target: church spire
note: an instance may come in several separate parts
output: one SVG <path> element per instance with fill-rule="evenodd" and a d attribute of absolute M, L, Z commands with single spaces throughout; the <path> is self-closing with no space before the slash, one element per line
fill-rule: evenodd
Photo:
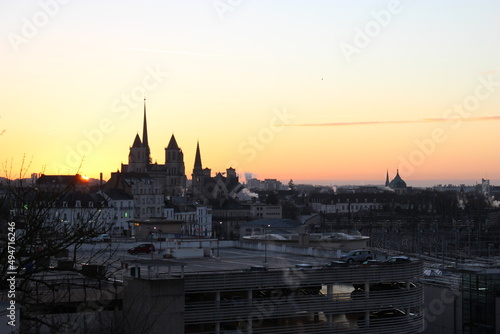
<path fill-rule="evenodd" d="M 147 163 L 150 163 L 151 160 L 150 155 L 150 150 L 148 142 L 147 126 L 146 107 L 146 98 L 144 95 L 144 111 L 143 130 L 143 134 L 142 143 L 146 149 L 147 159 Z"/>
<path fill-rule="evenodd" d="M 388 187 L 390 183 L 389 178 L 388 170 L 387 169 L 386 177 L 385 186 Z"/>
<path fill-rule="evenodd" d="M 199 146 L 199 142 L 198 140 L 197 145 L 195 159 L 194 166 L 194 170 L 202 170 L 202 168 L 201 155 Z"/>

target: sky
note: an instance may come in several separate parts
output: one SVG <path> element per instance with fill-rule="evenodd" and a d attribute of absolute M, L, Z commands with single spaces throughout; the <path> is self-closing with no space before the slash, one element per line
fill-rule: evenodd
<path fill-rule="evenodd" d="M 101 171 L 106 179 L 128 161 L 129 148 L 138 132 L 142 136 L 143 103 L 146 95 L 149 141 L 153 162 L 165 163 L 164 149 L 173 133 L 183 152 L 188 179 L 192 171 L 197 140 L 200 144 L 203 166 L 217 172 L 233 166 L 242 178 L 245 173 L 252 173 L 255 177 L 329 184 L 384 182 L 387 170 L 392 179 L 397 170 L 409 185 L 466 181 L 477 182 L 484 178 L 500 184 L 500 42 L 500 2 L 487 0 L 316 1 L 222 0 L 195 1 L 175 0 L 122 1 L 82 0 L 0 1 L 0 103 L 0 158 L 3 176 L 18 177 L 22 168 L 26 173 L 65 174 L 80 173 L 97 179 Z"/>

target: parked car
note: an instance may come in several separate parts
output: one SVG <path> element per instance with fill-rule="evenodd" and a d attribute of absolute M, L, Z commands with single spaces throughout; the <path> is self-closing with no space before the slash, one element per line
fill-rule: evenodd
<path fill-rule="evenodd" d="M 251 272 L 258 271 L 268 271 L 268 268 L 266 266 L 260 265 L 253 265 L 255 266 L 250 266 L 245 269 L 245 271 Z"/>
<path fill-rule="evenodd" d="M 398 319 L 403 319 L 406 315 L 404 312 L 398 309 L 392 309 L 388 310 L 384 310 L 371 312 L 369 316 L 369 327 L 365 320 L 364 316 L 358 317 L 358 326 L 359 328 L 387 326 L 388 321 L 395 318 Z"/>
<path fill-rule="evenodd" d="M 148 243 L 144 243 L 137 246 L 133 247 L 128 250 L 128 253 L 133 254 L 149 254 L 155 252 L 155 246 L 152 244 Z"/>
<path fill-rule="evenodd" d="M 349 263 L 347 264 L 351 264 L 355 262 L 362 262 L 373 259 L 373 256 L 371 252 L 367 250 L 353 250 L 344 255 L 343 255 L 338 259 L 340 260 Z"/>
<path fill-rule="evenodd" d="M 377 266 L 383 263 L 382 261 L 369 259 L 370 260 L 367 260 L 361 263 L 360 266 Z"/>
<path fill-rule="evenodd" d="M 314 266 L 310 264 L 302 263 L 298 264 L 295 264 L 294 269 L 299 270 L 308 270 L 313 269 Z"/>
<path fill-rule="evenodd" d="M 325 268 L 332 268 L 343 267 L 347 267 L 349 266 L 347 262 L 335 260 L 333 260 L 323 266 Z"/>
<path fill-rule="evenodd" d="M 91 242 L 103 242 L 111 240 L 111 236 L 108 234 L 99 234 L 98 236 L 90 238 Z"/>
<path fill-rule="evenodd" d="M 409 257 L 403 256 L 394 256 L 396 257 L 392 257 L 384 261 L 383 260 L 383 264 L 389 264 L 387 265 L 394 264 L 407 263 L 411 262 L 411 259 Z"/>

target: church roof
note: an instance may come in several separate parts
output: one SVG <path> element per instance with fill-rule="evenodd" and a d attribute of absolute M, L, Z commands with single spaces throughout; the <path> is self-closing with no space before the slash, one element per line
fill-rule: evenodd
<path fill-rule="evenodd" d="M 397 173 L 395 177 L 390 183 L 390 187 L 394 189 L 406 188 L 407 186 L 406 182 L 400 177 L 399 172 L 398 170 Z"/>
<path fill-rule="evenodd" d="M 202 169 L 201 155 L 199 145 L 199 141 L 197 144 L 196 153 L 195 157 L 194 168 L 197 168 Z"/>
<path fill-rule="evenodd" d="M 171 138 L 167 147 L 167 149 L 179 149 L 178 145 L 175 138 L 173 134 L 172 134 Z"/>
<path fill-rule="evenodd" d="M 142 145 L 142 143 L 138 134 L 137 133 L 132 146 L 134 148 L 140 148 Z"/>

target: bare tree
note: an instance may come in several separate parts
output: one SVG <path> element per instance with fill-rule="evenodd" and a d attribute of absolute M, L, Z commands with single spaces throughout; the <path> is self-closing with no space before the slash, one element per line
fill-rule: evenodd
<path fill-rule="evenodd" d="M 63 317 L 52 315 L 66 313 L 75 314 L 90 305 L 95 310 L 113 306 L 113 296 L 108 296 L 100 306 L 104 291 L 110 291 L 108 295 L 117 294 L 117 286 L 109 281 L 113 274 L 114 252 L 110 243 L 109 248 L 100 248 L 85 252 L 81 251 L 85 242 L 92 236 L 107 230 L 110 222 L 102 218 L 103 212 L 108 206 L 106 202 L 99 202 L 91 208 L 81 209 L 72 222 L 65 221 L 58 216 L 62 203 L 76 192 L 80 191 L 79 184 L 72 182 L 67 184 L 41 185 L 34 181 L 25 178 L 29 165 L 25 167 L 24 160 L 18 179 L 14 180 L 11 172 L 4 167 L 4 171 L 7 177 L 0 196 L 0 230 L 2 234 L 0 240 L 0 294 L 3 299 L 20 306 L 20 318 L 17 322 L 21 333 L 50 332 L 61 332 L 61 327 L 74 333 L 89 332 L 86 327 L 76 331 L 74 324 L 64 323 Z M 15 292 L 11 296 L 12 287 L 8 282 L 9 277 L 15 277 Z M 57 258 L 64 259 L 56 267 L 53 260 Z M 101 330 L 110 334 L 109 327 Z M 72 322 L 70 317 L 65 321 Z"/>

